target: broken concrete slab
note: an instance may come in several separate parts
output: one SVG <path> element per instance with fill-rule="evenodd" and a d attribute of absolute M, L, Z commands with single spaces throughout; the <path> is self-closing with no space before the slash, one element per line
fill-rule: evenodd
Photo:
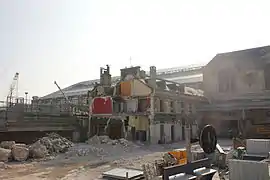
<path fill-rule="evenodd" d="M 6 168 L 6 164 L 4 162 L 0 162 L 0 169 L 5 169 Z"/>
<path fill-rule="evenodd" d="M 14 160 L 19 161 L 24 161 L 28 159 L 29 155 L 29 149 L 25 147 L 19 145 L 19 146 L 14 145 L 12 148 L 11 152 L 14 159 Z"/>
<path fill-rule="evenodd" d="M 270 147 L 270 139 L 247 139 L 246 142 L 246 149 L 248 154 L 261 154 L 268 155 Z"/>
<path fill-rule="evenodd" d="M 45 158 L 47 156 L 48 152 L 47 147 L 40 143 L 42 142 L 38 141 L 36 142 L 29 147 L 29 152 L 31 157 L 34 158 Z"/>
<path fill-rule="evenodd" d="M 114 169 L 113 169 L 109 171 L 102 173 L 102 176 L 105 178 L 109 178 L 120 179 L 118 180 L 123 179 L 132 179 L 140 177 L 144 176 L 143 175 L 143 171 L 132 169 L 120 168 L 116 168 Z M 128 177 L 125 176 L 128 175 Z"/>
<path fill-rule="evenodd" d="M 18 146 L 27 148 L 28 146 L 25 144 L 21 143 L 17 143 L 15 144 L 11 147 L 16 146 Z"/>
<path fill-rule="evenodd" d="M 8 162 L 9 158 L 10 160 L 12 156 L 11 155 L 11 150 L 9 149 L 0 148 L 0 161 L 4 162 Z"/>
<path fill-rule="evenodd" d="M 231 159 L 233 160 L 229 160 L 229 174 L 230 180 L 269 180 L 269 170 L 268 163 L 264 162 L 251 161 L 243 160 L 235 160 Z"/>
<path fill-rule="evenodd" d="M 8 149 L 12 149 L 12 146 L 16 144 L 15 141 L 2 141 L 0 145 L 1 148 Z"/>

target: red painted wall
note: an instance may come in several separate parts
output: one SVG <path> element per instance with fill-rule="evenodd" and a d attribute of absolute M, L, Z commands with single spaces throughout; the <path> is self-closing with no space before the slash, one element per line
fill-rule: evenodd
<path fill-rule="evenodd" d="M 90 112 L 92 112 L 92 114 L 112 114 L 113 112 L 113 101 L 111 97 L 109 96 L 105 97 L 96 97 L 92 100 L 91 109 L 90 107 Z"/>

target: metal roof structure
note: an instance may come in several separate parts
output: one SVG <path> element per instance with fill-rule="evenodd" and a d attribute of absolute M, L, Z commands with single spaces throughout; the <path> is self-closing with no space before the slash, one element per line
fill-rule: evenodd
<path fill-rule="evenodd" d="M 222 61 L 230 59 L 243 62 L 249 60 L 256 62 L 255 64 L 258 65 L 263 64 L 264 66 L 265 61 L 269 61 L 270 57 L 270 46 L 261 46 L 263 47 L 259 47 L 247 49 L 235 51 L 222 53 L 218 53 L 208 64 L 212 63 L 216 61 Z"/>
<path fill-rule="evenodd" d="M 192 65 L 194 66 L 180 67 L 161 69 L 157 70 L 157 76 L 158 78 L 162 78 L 179 83 L 183 83 L 184 84 L 201 82 L 203 81 L 202 68 L 205 66 L 201 65 Z M 85 95 L 90 90 L 94 87 L 94 84 L 99 82 L 99 79 L 95 79 L 93 80 L 85 81 L 77 83 L 66 88 L 62 89 L 66 96 L 74 96 Z M 62 97 L 61 91 L 57 91 L 52 93 L 45 96 L 41 97 L 41 99 L 48 99 Z M 119 75 L 114 77 L 112 77 L 112 84 L 117 83 L 120 79 Z M 181 75 L 181 72 L 193 72 L 191 71 L 195 71 L 199 72 L 195 74 L 193 73 L 189 75 L 185 74 L 186 75 Z M 167 75 L 171 75 L 168 78 Z"/>

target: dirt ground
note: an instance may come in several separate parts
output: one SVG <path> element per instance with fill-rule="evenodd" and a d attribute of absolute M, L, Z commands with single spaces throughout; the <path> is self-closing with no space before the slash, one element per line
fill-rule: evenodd
<path fill-rule="evenodd" d="M 152 162 L 156 159 L 161 158 L 163 153 L 171 149 L 184 147 L 184 142 L 180 142 L 175 144 L 163 145 L 143 145 L 139 143 L 136 143 L 130 147 L 121 147 L 117 145 L 115 146 L 104 144 L 97 145 L 94 149 L 91 145 L 85 144 L 77 144 L 65 154 L 60 154 L 50 160 L 37 162 L 37 161 L 21 163 L 6 163 L 7 167 L 0 170 L 0 179 L 15 180 L 39 180 L 43 179 L 52 180 L 89 180 L 102 179 L 101 173 L 117 167 L 124 167 L 141 168 L 141 165 L 148 162 Z M 224 147 L 227 147 L 231 145 L 231 140 L 220 140 L 219 144 Z M 216 177 L 215 180 L 220 179 Z"/>

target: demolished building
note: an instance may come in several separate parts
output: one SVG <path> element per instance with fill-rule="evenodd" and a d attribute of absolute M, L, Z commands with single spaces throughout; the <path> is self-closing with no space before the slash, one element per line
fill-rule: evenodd
<path fill-rule="evenodd" d="M 93 90 L 89 92 L 90 104 L 89 136 L 107 134 L 112 138 L 128 137 L 133 140 L 148 141 L 152 143 L 163 143 L 177 141 L 184 139 L 184 128 L 188 120 L 193 126 L 193 135 L 196 136 L 197 132 L 197 121 L 196 106 L 206 101 L 201 90 L 197 90 L 178 83 L 157 77 L 156 67 L 150 67 L 149 77 L 139 66 L 122 69 L 120 79 L 117 83 L 112 84 L 109 65 L 105 69 L 101 67 L 100 76 L 100 83 L 95 86 Z"/>
<path fill-rule="evenodd" d="M 203 90 L 210 103 L 202 106 L 199 110 L 202 115 L 204 123 L 209 123 L 214 125 L 220 136 L 228 136 L 229 131 L 232 131 L 238 134 L 240 133 L 249 137 L 270 137 L 270 126 L 269 122 L 270 114 L 270 90 L 270 46 L 261 47 L 219 54 L 218 54 L 207 64 L 203 70 Z"/>
<path fill-rule="evenodd" d="M 203 76 L 202 72 L 204 65 L 200 64 L 198 65 L 193 65 L 182 67 L 177 67 L 162 69 L 157 69 L 157 77 L 160 78 L 182 84 L 192 88 L 201 89 L 202 87 L 203 80 L 202 76 Z M 81 105 L 86 105 L 87 103 L 87 92 L 92 89 L 96 85 L 94 84 L 99 83 L 100 79 L 93 79 L 95 80 L 90 80 L 77 83 L 70 86 L 62 89 L 64 93 L 72 104 Z M 64 104 L 66 103 L 66 99 L 65 99 L 60 91 L 57 91 L 38 98 L 40 104 Z M 120 76 L 113 76 L 112 78 L 111 76 L 112 84 L 116 83 L 120 80 Z M 147 75 L 149 75 L 149 72 L 146 72 Z"/>

